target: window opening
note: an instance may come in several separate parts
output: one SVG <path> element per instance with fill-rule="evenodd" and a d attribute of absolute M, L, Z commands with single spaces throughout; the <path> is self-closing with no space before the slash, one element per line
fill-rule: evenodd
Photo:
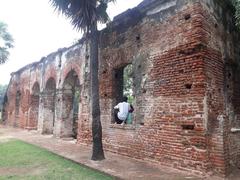
<path fill-rule="evenodd" d="M 114 70 L 113 93 L 113 108 L 119 103 L 123 101 L 123 97 L 126 96 L 128 99 L 128 103 L 130 103 L 131 107 L 133 107 L 132 105 L 134 101 L 133 90 L 133 67 L 132 63 Z M 132 124 L 133 122 L 133 116 L 132 112 L 129 112 L 126 122 L 126 124 Z M 116 121 L 116 117 L 115 117 L 117 112 L 115 111 L 113 111 L 112 119 L 112 123 L 115 123 Z"/>

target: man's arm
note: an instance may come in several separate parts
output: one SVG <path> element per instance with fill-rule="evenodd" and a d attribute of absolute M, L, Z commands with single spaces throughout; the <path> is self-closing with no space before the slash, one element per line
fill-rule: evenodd
<path fill-rule="evenodd" d="M 115 109 L 119 109 L 119 104 L 118 104 L 113 108 Z"/>

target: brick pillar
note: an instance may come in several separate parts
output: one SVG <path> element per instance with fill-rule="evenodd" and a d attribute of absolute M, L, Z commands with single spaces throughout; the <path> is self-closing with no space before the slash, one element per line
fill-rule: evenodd
<path fill-rule="evenodd" d="M 62 135 L 62 122 L 63 124 L 62 119 L 62 115 L 63 111 L 62 113 L 63 95 L 62 90 L 57 90 L 56 94 L 55 109 L 55 122 L 54 131 L 53 133 L 55 137 L 60 138 Z"/>
<path fill-rule="evenodd" d="M 39 108 L 38 121 L 37 128 L 38 132 L 42 134 L 43 132 L 43 127 L 44 115 L 43 117 L 44 113 L 43 102 L 44 96 L 43 98 L 43 93 L 40 93 L 39 100 Z"/>
<path fill-rule="evenodd" d="M 58 92 L 57 96 L 56 109 L 56 130 L 57 136 L 62 137 L 72 137 L 73 135 L 73 94 L 72 89 L 66 89 Z"/>

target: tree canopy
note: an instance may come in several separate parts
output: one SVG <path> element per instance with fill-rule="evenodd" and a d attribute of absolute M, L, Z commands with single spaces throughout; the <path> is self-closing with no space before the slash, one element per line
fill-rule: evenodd
<path fill-rule="evenodd" d="M 106 10 L 107 10 L 108 4 L 109 2 L 113 2 L 116 0 L 50 0 L 51 3 L 54 8 L 59 12 L 63 14 L 72 21 L 71 22 L 75 29 L 82 30 L 85 32 L 89 32 L 91 27 L 95 26 L 96 22 L 105 23 L 109 20 L 109 17 Z"/>
<path fill-rule="evenodd" d="M 0 64 L 1 64 L 5 63 L 8 59 L 9 55 L 9 49 L 14 47 L 13 46 L 14 41 L 11 35 L 8 31 L 7 26 L 6 24 L 0 21 Z"/>

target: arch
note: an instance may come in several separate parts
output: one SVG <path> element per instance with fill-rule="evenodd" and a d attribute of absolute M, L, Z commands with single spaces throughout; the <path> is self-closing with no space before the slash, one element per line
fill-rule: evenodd
<path fill-rule="evenodd" d="M 32 88 L 32 91 L 31 91 L 33 95 L 39 95 L 40 91 L 40 86 L 38 82 L 35 82 Z"/>
<path fill-rule="evenodd" d="M 69 73 L 74 72 L 75 72 L 76 76 L 77 74 L 79 78 L 80 76 L 81 69 L 80 66 L 77 64 L 73 64 L 75 65 L 68 63 L 70 64 L 66 64 L 66 66 L 64 66 L 62 71 L 63 73 L 62 79 L 65 80 L 67 77 L 68 75 L 69 77 Z"/>
<path fill-rule="evenodd" d="M 62 109 L 62 116 L 64 124 L 63 125 L 63 136 L 70 136 L 74 138 L 77 138 L 78 124 L 79 101 L 81 87 L 80 89 L 80 82 L 77 73 L 73 70 L 71 70 L 67 75 L 63 83 L 63 97 L 64 99 Z"/>
<path fill-rule="evenodd" d="M 27 126 L 29 126 L 26 128 L 31 129 L 37 129 L 38 120 L 39 108 L 40 91 L 40 86 L 38 82 L 35 82 L 33 86 L 32 86 L 30 98 L 30 104 L 29 113 L 29 117 Z"/>
<path fill-rule="evenodd" d="M 47 92 L 54 92 L 56 89 L 56 83 L 54 78 L 52 77 L 51 77 L 47 80 L 44 91 Z"/>
<path fill-rule="evenodd" d="M 53 131 L 55 123 L 55 106 L 56 88 L 56 83 L 54 78 L 51 77 L 47 80 L 45 88 L 43 92 L 43 106 L 44 110 L 43 129 L 43 133 L 48 134 L 53 134 Z"/>

